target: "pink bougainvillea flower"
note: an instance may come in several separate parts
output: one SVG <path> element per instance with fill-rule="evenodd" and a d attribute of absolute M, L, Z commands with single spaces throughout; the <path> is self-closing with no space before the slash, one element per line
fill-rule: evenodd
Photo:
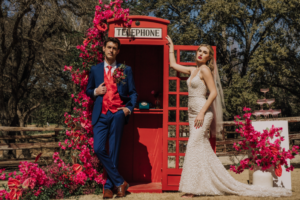
<path fill-rule="evenodd" d="M 251 109 L 244 107 L 242 111 L 246 112 L 243 116 L 245 122 L 240 121 L 240 116 L 235 116 L 234 120 L 237 127 L 236 132 L 240 134 L 244 139 L 240 142 L 234 143 L 233 147 L 238 151 L 247 150 L 251 149 L 251 155 L 249 158 L 241 160 L 238 167 L 233 166 L 229 169 L 236 173 L 240 173 L 247 168 L 253 170 L 255 165 L 261 166 L 261 170 L 264 171 L 268 170 L 270 167 L 274 166 L 277 174 L 281 177 L 282 171 L 281 165 L 287 165 L 287 159 L 293 159 L 294 155 L 298 154 L 298 146 L 293 146 L 292 150 L 285 150 L 285 148 L 281 148 L 280 145 L 281 141 L 284 141 L 284 138 L 280 136 L 281 128 L 277 128 L 273 126 L 269 129 L 263 130 L 262 132 L 256 131 L 252 125 L 250 117 L 251 117 L 252 113 L 247 111 L 251 111 Z M 289 166 L 291 167 L 286 167 L 286 171 L 292 171 L 294 166 Z M 272 138 L 277 137 L 273 143 L 270 142 L 270 139 L 274 139 Z"/>
<path fill-rule="evenodd" d="M 64 69 L 64 71 L 71 71 L 72 70 L 72 66 L 65 66 Z"/>
<path fill-rule="evenodd" d="M 82 170 L 82 166 L 79 164 L 74 164 L 72 168 L 73 168 L 73 171 L 77 174 L 81 172 Z"/>
<path fill-rule="evenodd" d="M 42 188 L 38 189 L 39 190 L 34 193 L 35 196 L 40 196 L 38 195 L 42 192 L 41 189 Z"/>

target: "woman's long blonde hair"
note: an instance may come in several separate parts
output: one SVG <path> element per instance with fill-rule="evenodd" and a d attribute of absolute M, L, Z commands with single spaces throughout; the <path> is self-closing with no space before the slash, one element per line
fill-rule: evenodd
<path fill-rule="evenodd" d="M 212 47 L 210 45 L 206 44 L 200 44 L 197 50 L 198 52 L 199 48 L 203 47 L 203 46 L 208 48 L 209 50 L 209 54 L 210 58 L 207 62 L 206 64 L 210 69 L 213 74 L 214 68 L 214 62 L 213 64 L 214 60 L 214 51 Z"/>
<path fill-rule="evenodd" d="M 223 108 L 224 110 L 226 109 L 224 101 L 223 91 L 218 71 L 217 64 L 214 58 L 214 52 L 211 46 L 207 44 L 202 44 L 198 47 L 197 51 L 198 51 L 200 47 L 207 47 L 209 50 L 209 54 L 210 58 L 207 62 L 206 64 L 210 69 L 212 73 L 214 81 L 217 91 L 217 96 L 213 102 L 212 104 L 213 112 L 213 117 L 214 115 L 213 121 L 212 121 L 210 126 L 211 134 L 213 138 L 217 136 L 220 137 L 222 136 L 223 122 Z"/>

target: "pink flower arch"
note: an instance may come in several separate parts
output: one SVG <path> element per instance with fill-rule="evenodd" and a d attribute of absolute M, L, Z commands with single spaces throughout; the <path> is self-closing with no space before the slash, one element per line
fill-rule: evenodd
<path fill-rule="evenodd" d="M 99 170 L 99 161 L 93 150 L 93 129 L 91 123 L 91 118 L 94 101 L 85 94 L 89 76 L 89 71 L 92 66 L 103 61 L 103 54 L 101 50 L 104 43 L 105 36 L 107 35 L 107 20 L 113 18 L 126 26 L 130 26 L 132 21 L 128 19 L 129 13 L 129 9 L 123 9 L 120 5 L 124 2 L 120 0 L 114 0 L 108 5 L 104 5 L 102 0 L 99 0 L 99 4 L 95 8 L 95 16 L 93 20 L 93 26 L 86 31 L 85 38 L 82 45 L 78 45 L 77 48 L 80 52 L 79 56 L 82 61 L 82 65 L 79 70 L 72 66 L 65 66 L 63 70 L 71 73 L 72 81 L 80 87 L 80 93 L 71 95 L 73 100 L 77 105 L 74 109 L 72 114 L 65 113 L 65 124 L 70 128 L 66 132 L 67 139 L 63 142 L 59 142 L 60 148 L 64 151 L 68 150 L 76 153 L 75 156 L 78 163 L 70 164 L 66 164 L 59 156 L 58 152 L 54 153 L 53 157 L 56 168 L 39 167 L 37 163 L 24 162 L 20 162 L 19 168 L 19 172 L 5 173 L 4 169 L 0 169 L 0 180 L 8 180 L 13 187 L 6 189 L 0 191 L 0 200 L 5 199 L 18 199 L 29 192 L 38 197 L 42 192 L 44 188 L 49 188 L 58 183 L 63 183 L 65 187 L 69 187 L 71 191 L 79 185 L 85 185 L 87 181 L 92 181 L 98 184 L 105 184 L 102 174 Z"/>

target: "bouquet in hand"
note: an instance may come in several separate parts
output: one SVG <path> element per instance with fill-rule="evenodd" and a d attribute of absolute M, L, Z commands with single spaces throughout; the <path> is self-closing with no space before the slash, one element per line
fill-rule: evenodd
<path fill-rule="evenodd" d="M 123 64 L 122 64 L 117 68 L 114 70 L 112 77 L 113 75 L 114 82 L 118 84 L 118 83 L 122 82 L 122 84 L 125 84 L 125 82 L 123 81 L 126 77 L 126 73 L 125 75 L 124 71 L 126 67 L 125 63 Z"/>

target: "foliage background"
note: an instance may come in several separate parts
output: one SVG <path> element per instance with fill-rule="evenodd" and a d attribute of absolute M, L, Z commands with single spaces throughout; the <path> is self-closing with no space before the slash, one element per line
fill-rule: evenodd
<path fill-rule="evenodd" d="M 226 109 L 224 120 L 233 120 L 234 115 L 242 113 L 242 107 L 249 107 L 256 110 L 260 107 L 256 104 L 256 100 L 263 97 L 263 93 L 260 92 L 260 88 L 271 88 L 266 98 L 276 98 L 274 108 L 282 109 L 282 117 L 299 116 L 299 82 L 299 77 L 300 73 L 299 66 L 299 23 L 300 17 L 298 11 L 300 4 L 298 0 L 285 1 L 283 0 L 233 0 L 229 1 L 223 0 L 214 0 L 210 1 L 200 0 L 130 0 L 127 5 L 130 9 L 131 14 L 146 15 L 154 16 L 170 20 L 171 22 L 168 28 L 168 32 L 175 44 L 182 45 L 198 45 L 202 43 L 206 43 L 217 47 L 217 61 L 223 85 L 226 104 Z"/>
<path fill-rule="evenodd" d="M 264 96 L 258 89 L 267 87 L 271 89 L 266 97 L 277 99 L 273 107 L 282 109 L 282 117 L 299 116 L 300 83 L 299 56 L 299 26 L 300 15 L 297 11 L 300 7 L 299 0 L 286 1 L 282 0 L 214 0 L 210 1 L 200 0 L 128 0 L 121 5 L 125 8 L 130 8 L 130 15 L 143 15 L 154 16 L 170 20 L 171 22 L 167 30 L 176 45 L 198 45 L 204 42 L 217 47 L 217 60 L 223 85 L 226 104 L 226 111 L 223 120 L 233 120 L 233 116 L 242 113 L 242 107 L 246 106 L 255 109 L 259 108 L 255 101 Z M 63 47 L 65 51 L 54 51 L 59 57 L 59 63 L 49 62 L 49 70 L 62 70 L 64 65 L 75 65 L 80 62 L 78 57 L 79 53 L 75 46 L 82 43 L 85 30 L 91 25 L 94 14 L 94 7 L 98 1 L 72 1 L 64 7 L 68 12 L 60 13 L 66 23 L 60 22 L 55 34 L 48 34 L 45 41 L 56 47 Z M 39 87 L 45 88 L 50 85 L 51 80 L 44 86 L 37 86 L 36 90 L 31 90 L 23 100 L 19 102 L 19 109 L 24 113 L 39 102 L 35 100 L 40 99 L 40 105 L 28 115 L 24 125 L 32 122 L 44 126 L 48 120 L 49 123 L 63 124 L 63 111 L 71 111 L 74 106 L 69 94 L 79 92 L 76 87 L 66 75 L 53 73 L 62 80 L 65 87 L 53 89 L 50 94 L 49 89 L 39 91 Z M 14 21 L 17 15 L 6 15 L 12 10 L 5 1 L 1 1 L 3 19 Z M 7 104 L 10 100 L 6 98 L 19 90 L 10 90 L 6 84 L 3 98 Z M 23 23 L 23 27 L 29 30 L 30 23 Z M 4 103 L 0 105 L 3 112 L 8 105 Z M 16 111 L 10 118 L 15 119 L 19 118 Z M 12 119 L 10 125 L 21 125 Z M 38 7 L 41 2 L 37 1 L 34 5 Z M 8 72 L 1 76 L 11 76 Z M 14 7 L 14 9 L 21 9 L 21 7 Z M 33 72 L 30 77 L 35 78 Z M 4 32 L 9 36 L 10 32 Z M 1 124 L 5 124 L 2 119 Z M 3 114 L 1 119 L 5 118 Z M 54 98 L 53 94 L 57 94 Z"/>

